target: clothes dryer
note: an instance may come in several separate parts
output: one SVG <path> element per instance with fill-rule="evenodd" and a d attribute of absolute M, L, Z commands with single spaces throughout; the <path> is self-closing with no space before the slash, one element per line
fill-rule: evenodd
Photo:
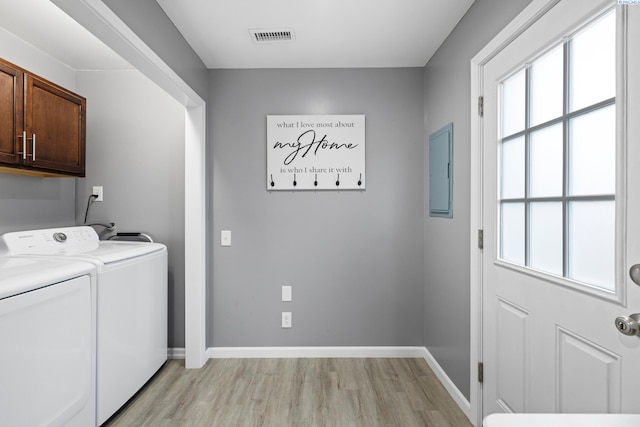
<path fill-rule="evenodd" d="M 88 262 L 0 256 L 0 376 L 0 426 L 54 426 L 77 427 L 96 426 L 96 268 Z"/>
<path fill-rule="evenodd" d="M 167 360 L 168 288 L 167 250 L 164 245 L 157 243 L 118 241 L 100 241 L 94 229 L 86 226 L 47 229 L 5 234 L 1 238 L 12 254 L 17 254 L 54 259 L 74 259 L 92 263 L 97 270 L 97 425 L 103 424 L 141 388 Z"/>

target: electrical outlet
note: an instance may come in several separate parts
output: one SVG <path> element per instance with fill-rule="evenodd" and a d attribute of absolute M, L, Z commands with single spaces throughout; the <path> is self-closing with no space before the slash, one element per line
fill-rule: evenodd
<path fill-rule="evenodd" d="M 290 312 L 282 312 L 282 328 L 292 328 L 292 313 Z"/>
<path fill-rule="evenodd" d="M 102 202 L 103 200 L 103 187 L 101 186 L 93 186 L 93 190 L 92 194 L 98 196 L 93 200 L 97 202 Z"/>

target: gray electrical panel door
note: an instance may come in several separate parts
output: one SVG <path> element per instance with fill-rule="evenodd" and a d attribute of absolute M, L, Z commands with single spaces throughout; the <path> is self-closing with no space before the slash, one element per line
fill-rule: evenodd
<path fill-rule="evenodd" d="M 453 124 L 451 123 L 429 136 L 429 215 L 436 217 L 445 217 L 449 218 L 453 217 L 452 203 L 453 189 L 452 163 L 453 159 Z"/>

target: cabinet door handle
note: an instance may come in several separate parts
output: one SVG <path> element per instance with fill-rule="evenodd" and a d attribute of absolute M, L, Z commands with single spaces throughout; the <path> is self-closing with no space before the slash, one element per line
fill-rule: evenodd
<path fill-rule="evenodd" d="M 28 154 L 28 156 L 32 157 L 32 161 L 34 161 L 35 163 L 36 157 L 36 133 L 32 134 L 32 138 L 26 138 L 32 142 L 32 150 L 31 154 Z"/>
<path fill-rule="evenodd" d="M 27 157 L 26 142 L 27 144 L 26 131 L 22 131 L 22 136 L 19 135 L 18 138 L 22 138 L 22 143 L 23 147 L 22 148 L 22 152 L 17 153 L 20 154 L 23 156 L 23 160 L 26 160 Z"/>

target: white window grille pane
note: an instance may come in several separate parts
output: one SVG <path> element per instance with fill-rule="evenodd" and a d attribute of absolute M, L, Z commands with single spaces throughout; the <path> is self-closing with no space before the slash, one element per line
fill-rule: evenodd
<path fill-rule="evenodd" d="M 523 203 L 503 203 L 501 206 L 501 225 L 500 236 L 501 245 L 500 249 L 501 253 L 501 258 L 510 262 L 521 265 L 525 265 L 525 212 Z"/>
<path fill-rule="evenodd" d="M 563 272 L 563 211 L 561 202 L 541 202 L 539 203 L 531 203 L 529 207 L 529 246 L 530 250 L 529 255 L 529 266 L 532 268 L 557 275 L 562 276 Z"/>
<path fill-rule="evenodd" d="M 616 149 L 615 106 L 612 105 L 572 119 L 569 123 L 569 195 L 592 195 L 615 194 L 615 153 Z"/>
<path fill-rule="evenodd" d="M 615 9 L 602 18 L 595 22 L 573 37 L 570 42 L 569 85 L 569 108 L 572 112 L 615 96 Z"/>
<path fill-rule="evenodd" d="M 525 126 L 525 71 L 524 69 L 519 72 L 502 83 L 502 111 L 501 120 L 502 138 L 518 132 L 524 130 Z"/>
<path fill-rule="evenodd" d="M 575 280 L 608 290 L 613 291 L 615 275 L 614 265 L 615 247 L 615 201 L 581 201 L 579 202 L 570 202 L 569 207 L 568 276 Z"/>
<path fill-rule="evenodd" d="M 562 196 L 563 182 L 563 127 L 561 123 L 536 131 L 530 134 L 529 181 L 529 189 L 531 197 L 545 197 Z"/>
<path fill-rule="evenodd" d="M 501 143 L 501 179 L 500 186 L 502 199 L 513 198 L 523 198 L 525 187 L 525 140 L 523 136 L 515 139 Z"/>
<path fill-rule="evenodd" d="M 563 45 L 561 44 L 533 63 L 530 69 L 530 121 L 529 126 L 535 126 L 556 118 L 562 116 L 563 112 Z"/>

